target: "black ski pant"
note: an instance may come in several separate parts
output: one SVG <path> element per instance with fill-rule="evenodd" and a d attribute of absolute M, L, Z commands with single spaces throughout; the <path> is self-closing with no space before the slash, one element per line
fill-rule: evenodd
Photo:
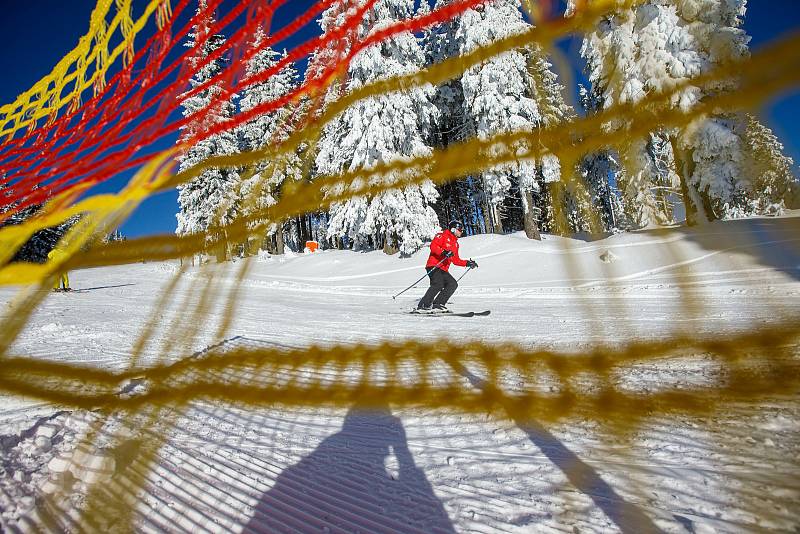
<path fill-rule="evenodd" d="M 444 306 L 455 291 L 458 286 L 457 282 L 454 277 L 447 272 L 435 267 L 427 270 L 430 281 L 430 286 L 426 293 L 420 301 L 418 305 L 419 308 L 429 308 L 432 306 Z"/>

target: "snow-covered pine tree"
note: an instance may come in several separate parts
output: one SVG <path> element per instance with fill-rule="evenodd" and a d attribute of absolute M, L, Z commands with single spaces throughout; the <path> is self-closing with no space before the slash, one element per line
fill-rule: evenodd
<path fill-rule="evenodd" d="M 752 201 L 755 212 L 761 214 L 779 214 L 787 207 L 791 209 L 800 207 L 800 182 L 794 170 L 794 161 L 784 154 L 784 146 L 775 135 L 772 130 L 763 124 L 752 114 L 746 114 L 746 126 L 744 134 L 745 149 L 747 156 L 749 174 L 753 177 L 753 184 L 754 197 Z"/>
<path fill-rule="evenodd" d="M 176 216 L 178 223 L 176 231 L 178 235 L 203 232 L 212 227 L 227 225 L 237 216 L 237 195 L 240 179 L 238 170 L 227 168 L 221 169 L 213 168 L 207 170 L 190 182 L 178 187 L 179 211 Z M 178 143 L 183 143 L 222 121 L 232 118 L 235 114 L 234 95 L 214 107 L 209 107 L 213 99 L 225 92 L 223 81 L 219 80 L 183 102 L 183 116 L 188 117 L 196 116 L 184 127 Z M 190 82 L 192 89 L 218 77 L 225 67 L 224 56 L 198 69 L 200 62 L 225 44 L 225 36 L 209 34 L 214 23 L 213 15 L 206 7 L 206 0 L 200 0 L 197 13 L 200 18 L 190 35 L 190 40 L 185 46 L 192 48 L 207 37 L 203 45 L 199 47 L 196 54 L 188 58 L 189 66 L 196 71 Z M 236 131 L 224 131 L 196 143 L 178 158 L 180 172 L 189 169 L 214 156 L 235 154 L 241 149 Z"/>
<path fill-rule="evenodd" d="M 127 238 L 118 228 L 105 235 L 103 239 L 103 243 L 122 242 L 126 241 Z"/>
<path fill-rule="evenodd" d="M 483 188 L 479 177 L 466 176 L 454 179 L 437 187 L 439 198 L 435 206 L 440 221 L 444 224 L 456 218 L 465 222 L 468 233 L 479 233 L 487 231 L 483 226 Z M 436 87 L 434 93 L 433 102 L 437 109 L 432 127 L 427 136 L 427 143 L 436 148 L 445 148 L 466 138 L 466 128 L 464 116 L 464 97 L 460 77 L 455 77 Z M 426 65 L 431 65 L 459 55 L 462 48 L 461 37 L 458 33 L 460 14 L 453 18 L 445 21 L 423 34 L 422 45 L 425 51 Z M 454 0 L 436 0 L 435 8 L 440 10 Z M 417 15 L 425 14 L 428 10 L 428 2 L 422 1 Z"/>
<path fill-rule="evenodd" d="M 445 147 L 452 143 L 463 139 L 465 135 L 464 112 L 463 102 L 464 98 L 460 77 L 455 77 L 435 88 L 433 101 L 438 110 L 434 118 L 433 127 L 430 131 L 430 144 L 437 147 Z M 425 53 L 425 66 L 431 65 L 459 55 L 463 47 L 463 35 L 458 34 L 460 14 L 453 18 L 442 22 L 423 35 L 422 45 Z M 453 0 L 437 0 L 435 9 L 439 9 L 453 2 Z M 423 1 L 418 14 L 425 14 L 427 2 Z"/>
<path fill-rule="evenodd" d="M 359 32 L 355 29 L 346 33 L 337 39 L 329 40 L 323 40 L 324 44 L 321 48 L 314 50 L 309 59 L 305 75 L 305 82 L 308 83 L 318 80 L 333 68 L 341 67 L 341 63 L 349 54 L 353 44 Z M 322 37 L 343 26 L 350 17 L 355 16 L 357 10 L 365 4 L 365 0 L 333 0 L 328 7 L 321 14 L 317 22 L 322 31 Z M 316 107 L 323 108 L 329 103 L 339 98 L 343 93 L 346 80 L 336 79 L 326 86 L 322 98 L 322 103 Z"/>
<path fill-rule="evenodd" d="M 677 172 L 677 167 L 671 141 L 667 130 L 661 129 L 650 134 L 646 148 L 649 157 L 648 163 L 651 167 L 650 174 L 653 178 L 653 184 L 652 193 L 658 215 L 662 218 L 663 222 L 671 224 L 677 222 L 676 216 L 685 215 L 685 210 L 683 203 L 681 180 Z"/>
<path fill-rule="evenodd" d="M 23 246 L 18 249 L 10 261 L 15 262 L 45 263 L 48 258 L 48 254 L 56 245 L 70 228 L 79 220 L 80 216 L 76 215 L 56 226 L 36 231 Z M 0 222 L 0 228 L 21 224 L 33 217 L 42 210 L 44 204 L 34 204 L 16 212 Z M 7 213 L 16 207 L 18 203 L 13 203 L 0 208 L 0 214 Z M 10 189 L 0 184 L 0 198 L 4 197 Z"/>
<path fill-rule="evenodd" d="M 748 57 L 748 37 L 741 27 L 747 0 L 646 0 L 629 9 L 618 9 L 602 20 L 596 29 L 587 35 L 582 52 L 587 61 L 591 81 L 601 89 L 605 108 L 618 103 L 636 103 L 649 93 L 669 90 L 717 67 Z M 747 212 L 758 192 L 754 190 L 745 139 L 746 117 L 740 114 L 721 113 L 700 117 L 687 127 L 680 129 L 655 129 L 649 140 L 633 140 L 622 153 L 629 171 L 624 188 L 629 204 L 638 206 L 641 223 L 655 222 L 660 215 L 653 189 L 660 186 L 672 187 L 679 182 L 689 224 L 714 218 L 738 216 Z M 709 95 L 735 90 L 735 81 L 702 87 L 691 84 L 673 96 L 672 105 L 687 112 Z M 666 170 L 658 162 L 666 162 L 671 168 Z M 570 9 L 574 9 L 575 1 L 570 0 Z M 617 123 L 612 129 L 625 126 Z"/>
<path fill-rule="evenodd" d="M 624 227 L 624 222 L 622 206 L 619 200 L 613 192 L 609 179 L 610 176 L 619 176 L 620 170 L 619 165 L 612 152 L 608 150 L 602 150 L 584 156 L 579 163 L 578 172 L 586 185 L 591 199 L 591 204 L 598 214 L 605 232 L 615 232 Z"/>
<path fill-rule="evenodd" d="M 587 63 L 587 69 L 593 92 L 598 93 L 603 109 L 619 104 L 636 103 L 652 91 L 665 91 L 699 73 L 701 58 L 693 48 L 691 36 L 682 23 L 671 0 L 647 0 L 629 9 L 619 9 L 605 17 L 594 30 L 586 35 L 581 52 Z M 619 186 L 625 200 L 626 213 L 633 224 L 644 227 L 649 224 L 671 222 L 672 208 L 659 201 L 664 199 L 666 189 L 674 187 L 677 179 L 671 143 L 667 142 L 671 133 L 657 129 L 647 138 L 633 138 L 619 148 L 621 162 L 627 171 L 620 175 Z M 675 98 L 674 105 L 688 109 L 698 101 L 697 88 L 691 87 Z M 607 125 L 609 130 L 624 128 L 625 124 L 616 123 Z M 575 9 L 575 0 L 570 0 L 568 13 Z"/>
<path fill-rule="evenodd" d="M 285 181 L 295 182 L 301 180 L 303 165 L 298 154 L 292 153 L 278 160 L 260 162 L 247 171 L 249 175 L 242 180 L 240 195 L 240 210 L 245 216 L 274 204 Z M 260 115 L 242 126 L 239 130 L 245 150 L 250 151 L 256 150 L 285 141 L 289 136 L 296 118 L 294 109 L 285 106 L 272 112 Z M 239 108 L 245 113 L 266 102 L 273 101 L 295 89 L 298 83 L 298 74 L 293 64 L 289 63 L 277 73 L 271 76 L 264 82 L 251 85 L 243 90 Z M 276 64 L 280 60 L 280 55 L 267 46 L 262 48 L 251 58 L 246 67 L 246 76 L 253 76 L 263 72 Z M 283 224 L 274 224 L 267 230 L 268 249 L 281 255 L 284 250 L 284 237 Z M 261 47 L 266 37 L 262 29 L 258 28 L 250 45 L 256 48 Z"/>
<path fill-rule="evenodd" d="M 380 163 L 389 162 L 400 158 L 426 156 L 432 152 L 423 135 L 430 127 L 436 111 L 431 101 L 434 88 L 428 86 L 372 97 L 358 102 L 346 110 L 326 128 L 319 142 L 315 165 L 319 174 L 334 175 L 350 170 L 369 169 Z M 437 196 L 433 182 L 427 181 L 419 185 L 413 185 L 370 196 L 353 198 L 331 206 L 328 233 L 330 237 L 346 237 L 354 248 L 381 247 L 388 253 L 398 250 L 405 255 L 418 250 L 424 241 L 434 235 L 439 225 L 431 205 Z M 350 91 L 377 80 L 415 72 L 423 67 L 424 56 L 415 36 L 409 32 L 402 32 L 362 51 L 353 58 L 349 66 L 346 89 Z M 373 32 L 412 16 L 414 0 L 378 0 L 360 25 L 358 37 L 363 39 Z M 375 178 L 393 183 L 402 177 L 392 175 Z"/>
<path fill-rule="evenodd" d="M 303 97 L 300 114 L 307 120 L 317 119 L 328 105 L 342 96 L 345 90 L 347 68 L 344 63 L 358 35 L 358 28 L 354 28 L 335 39 L 323 39 L 324 45 L 311 53 L 305 73 L 304 84 L 311 87 L 317 85 L 323 76 L 335 71 L 337 77 L 320 88 L 322 90 Z M 298 248 L 302 251 L 302 243 L 308 239 L 316 240 L 324 246 L 328 243 L 337 248 L 341 245 L 341 238 L 337 236 L 328 237 L 328 230 L 330 215 L 327 211 L 303 215 L 291 225 L 292 236 L 298 243 Z M 318 23 L 322 31 L 322 38 L 328 37 L 331 32 L 344 26 L 348 18 L 356 16 L 358 9 L 364 5 L 365 0 L 335 0 L 321 13 Z M 304 145 L 300 147 L 311 180 L 315 179 L 319 172 L 315 165 L 319 148 L 318 142 L 312 142 L 310 146 Z M 340 120 L 333 120 L 323 127 L 321 136 L 331 142 L 345 133 L 340 130 Z"/>
<path fill-rule="evenodd" d="M 522 50 L 513 50 L 490 59 L 465 71 L 461 77 L 466 136 L 485 140 L 496 134 L 515 129 L 533 129 L 539 117 L 536 103 L 530 97 L 531 80 L 527 67 L 527 60 Z M 529 26 L 522 18 L 518 3 L 512 0 L 499 0 L 467 10 L 461 15 L 456 33 L 456 38 L 460 46 L 459 54 L 465 54 L 511 34 L 524 32 Z M 535 175 L 535 166 L 526 161 L 517 168 L 508 165 L 485 170 L 481 175 L 485 196 L 484 214 L 487 231 L 503 233 L 501 206 L 516 176 L 527 175 L 532 182 Z"/>
<path fill-rule="evenodd" d="M 543 52 L 537 46 L 524 50 L 512 50 L 470 68 L 461 75 L 462 100 L 465 135 L 486 139 L 496 134 L 519 130 L 531 130 L 568 119 L 574 112 L 563 102 L 562 88 Z M 532 238 L 538 238 L 533 194 L 538 191 L 541 183 L 552 183 L 560 180 L 560 165 L 555 157 L 547 156 L 537 165 L 530 160 L 488 169 L 481 176 L 486 196 L 486 228 L 501 233 L 503 229 L 501 207 L 515 181 L 521 193 L 526 234 Z M 530 26 L 523 18 L 519 0 L 495 0 L 465 11 L 459 18 L 455 37 L 461 55 L 508 36 L 527 31 Z"/>
<path fill-rule="evenodd" d="M 752 191 L 751 177 L 747 175 L 747 167 L 742 136 L 744 116 L 731 113 L 720 113 L 706 117 L 702 117 L 677 133 L 677 155 L 691 195 L 696 190 L 701 194 L 701 201 L 687 209 L 687 215 L 696 208 L 698 221 L 742 215 Z M 702 74 L 720 66 L 745 59 L 749 56 L 748 43 L 750 39 L 741 27 L 746 8 L 746 0 L 672 0 L 682 25 L 689 36 L 687 40 L 693 53 L 699 58 L 699 68 L 693 65 L 694 74 Z M 736 90 L 736 83 L 731 81 L 697 89 L 693 97 L 699 100 L 716 93 Z"/>
<path fill-rule="evenodd" d="M 536 102 L 540 118 L 536 126 L 545 128 L 573 119 L 576 115 L 574 110 L 566 102 L 563 95 L 564 87 L 560 84 L 552 65 L 541 48 L 534 43 L 528 51 L 529 72 L 531 76 L 531 97 Z M 552 203 L 552 196 L 543 193 L 545 188 L 552 188 L 562 181 L 561 162 L 553 154 L 546 154 L 536 165 L 537 172 L 535 180 L 524 174 L 520 177 L 520 187 L 523 205 L 524 229 L 529 238 L 539 239 L 538 221 L 546 210 L 553 211 L 553 206 L 534 202 L 534 195 Z M 567 184 L 571 189 L 575 189 L 572 195 L 576 205 L 581 203 L 579 216 L 584 217 L 588 211 L 593 209 L 591 205 L 586 205 L 582 199 L 589 200 L 586 191 L 577 191 L 578 183 L 567 179 Z M 579 227 L 574 227 L 572 231 L 580 231 Z"/>
<path fill-rule="evenodd" d="M 778 139 L 768 142 L 779 157 L 764 165 L 758 162 L 758 150 L 748 146 L 748 132 L 764 131 L 756 118 L 742 113 L 722 112 L 697 120 L 692 124 L 678 132 L 677 140 L 678 154 L 688 178 L 691 193 L 695 189 L 701 193 L 703 204 L 698 214 L 698 219 L 728 218 L 746 215 L 774 206 L 761 188 L 769 185 L 757 183 L 760 177 L 757 173 L 767 168 L 779 169 L 782 147 L 774 144 Z M 740 61 L 749 57 L 748 45 L 750 38 L 741 27 L 746 11 L 747 0 L 673 0 L 676 10 L 692 40 L 693 49 L 700 58 L 700 74 L 721 66 Z M 736 81 L 727 81 L 699 89 L 699 99 L 721 92 L 736 91 Z M 787 190 L 791 187 L 792 175 L 783 173 L 783 184 L 776 187 Z"/>
<path fill-rule="evenodd" d="M 591 198 L 591 206 L 599 215 L 605 232 L 616 232 L 626 226 L 622 207 L 620 200 L 614 192 L 612 185 L 618 182 L 622 170 L 618 162 L 619 156 L 612 149 L 603 149 L 584 155 L 579 162 L 577 171 L 586 187 Z M 595 114 L 602 109 L 602 103 L 597 92 L 580 86 L 580 102 L 586 114 Z"/>

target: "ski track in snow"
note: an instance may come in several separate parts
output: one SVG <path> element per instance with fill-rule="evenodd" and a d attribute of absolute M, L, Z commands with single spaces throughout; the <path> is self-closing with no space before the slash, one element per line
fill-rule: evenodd
<path fill-rule="evenodd" d="M 391 408 L 368 412 L 351 409 L 248 408 L 195 400 L 182 411 L 164 410 L 154 423 L 110 415 L 80 460 L 75 452 L 90 423 L 101 415 L 0 394 L 0 512 L 0 526 L 11 532 L 43 517 L 32 495 L 58 487 L 70 497 L 57 503 L 65 519 L 94 483 L 125 493 L 140 486 L 135 476 L 146 472 L 146 484 L 133 496 L 136 529 L 142 532 L 228 532 L 241 530 L 283 532 L 637 532 L 642 523 L 667 532 L 793 531 L 800 527 L 800 416 L 796 397 L 765 399 L 757 405 L 734 405 L 708 416 L 656 416 L 626 436 L 585 418 L 547 426 L 510 420 L 500 409 L 491 416 Z M 526 347 L 576 352 L 597 343 L 616 345 L 685 333 L 725 336 L 800 315 L 800 266 L 790 246 L 798 239 L 769 239 L 753 244 L 753 232 L 723 232 L 715 225 L 699 237 L 720 242 L 710 251 L 677 231 L 653 238 L 631 233 L 583 246 L 558 237 L 518 248 L 518 236 L 481 236 L 462 240 L 462 253 L 481 260 L 481 267 L 463 280 L 450 308 L 457 310 L 492 310 L 490 317 L 436 319 L 404 314 L 428 286 L 426 281 L 394 302 L 390 297 L 422 273 L 423 254 L 406 259 L 339 251 L 257 261 L 242 286 L 236 316 L 221 350 L 246 345 L 298 348 L 314 343 L 323 345 L 438 338 L 520 343 Z M 72 283 L 83 292 L 49 295 L 9 352 L 14 355 L 121 370 L 128 366 L 130 352 L 160 293 L 177 269 L 171 262 L 93 269 L 71 273 Z M 199 356 L 219 342 L 212 337 L 225 305 L 216 305 L 206 325 L 186 348 L 165 342 L 176 309 L 194 309 L 198 287 L 204 287 L 205 273 L 192 268 L 159 318 L 156 336 L 144 349 L 141 365 Z M 719 364 L 701 354 L 635 363 L 617 377 L 620 388 L 655 390 L 707 384 L 719 376 Z M 769 227 L 772 236 L 792 236 L 798 217 L 749 223 Z M 147 466 L 136 451 L 150 443 L 156 449 L 155 463 Z M 460 378 L 464 388 L 481 388 L 479 369 Z M 609 266 L 597 257 L 610 249 L 620 255 Z M 226 284 L 233 280 L 238 264 L 219 271 Z M 454 370 L 438 368 L 433 377 L 447 382 Z M 0 287 L 0 300 L 10 302 L 14 289 Z M 519 377 L 505 376 L 504 387 L 519 387 Z M 311 276 L 326 269 L 347 273 L 329 277 Z M 62 463 L 70 474 L 52 478 Z M 325 381 L 332 377 L 320 374 L 302 379 Z M 131 395 L 145 386 L 130 383 Z"/>

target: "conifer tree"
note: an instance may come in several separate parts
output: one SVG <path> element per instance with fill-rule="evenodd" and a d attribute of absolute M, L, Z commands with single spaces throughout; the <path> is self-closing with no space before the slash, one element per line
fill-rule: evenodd
<path fill-rule="evenodd" d="M 210 105 L 215 98 L 226 93 L 223 80 L 219 78 L 227 63 L 223 56 L 200 68 L 202 61 L 225 44 L 225 36 L 210 33 L 214 23 L 213 14 L 207 9 L 205 0 L 201 0 L 197 13 L 200 18 L 190 35 L 190 40 L 185 46 L 192 48 L 205 39 L 194 55 L 188 59 L 189 67 L 196 71 L 189 83 L 193 89 L 211 80 L 212 82 L 205 89 L 183 101 L 183 116 L 195 118 L 185 126 L 178 142 L 183 143 L 222 121 L 232 118 L 235 114 L 234 95 L 215 106 Z M 191 181 L 178 187 L 179 192 L 178 199 L 179 205 L 177 234 L 199 233 L 216 226 L 223 226 L 231 222 L 237 215 L 237 195 L 240 178 L 237 170 L 228 168 L 213 168 L 207 170 Z M 236 131 L 224 131 L 196 143 L 178 158 L 180 172 L 189 169 L 214 156 L 235 154 L 241 150 Z"/>
<path fill-rule="evenodd" d="M 10 262 L 19 262 L 44 263 L 48 260 L 48 254 L 58 243 L 67 231 L 79 220 L 80 216 L 76 215 L 56 226 L 36 231 L 15 253 Z M 21 224 L 33 217 L 42 210 L 45 204 L 34 204 L 16 212 L 0 222 L 0 228 Z M 7 213 L 17 207 L 17 202 L 0 206 L 0 214 Z M 7 198 L 11 189 L 6 186 L 0 185 L 0 198 Z"/>
<path fill-rule="evenodd" d="M 437 186 L 439 198 L 435 207 L 440 221 L 444 224 L 454 219 L 463 220 L 468 233 L 479 233 L 487 231 L 483 224 L 483 188 L 479 177 L 456 177 L 447 183 Z M 467 138 L 463 103 L 464 99 L 461 77 L 455 77 L 434 88 L 433 102 L 437 110 L 432 127 L 427 136 L 428 142 L 432 147 L 442 149 Z M 427 66 L 458 56 L 462 47 L 461 37 L 458 33 L 460 14 L 425 32 L 422 40 Z M 439 9 L 449 4 L 453 0 L 436 0 L 435 8 Z M 424 14 L 428 3 L 423 1 L 417 14 Z"/>
<path fill-rule="evenodd" d="M 528 51 L 529 72 L 531 76 L 531 97 L 537 105 L 539 116 L 536 127 L 546 128 L 574 118 L 576 113 L 565 101 L 563 94 L 564 87 L 560 84 L 551 64 L 543 51 L 538 45 L 533 44 Z M 561 163 L 553 154 L 547 154 L 536 164 L 536 179 L 532 181 L 527 174 L 521 174 L 520 185 L 522 199 L 524 230 L 529 238 L 539 239 L 538 218 L 535 212 L 542 213 L 549 207 L 541 203 L 537 206 L 532 203 L 535 195 L 550 202 L 554 200 L 543 191 L 561 180 Z M 584 212 L 592 206 L 582 206 Z"/>
<path fill-rule="evenodd" d="M 748 159 L 748 167 L 749 175 L 753 177 L 752 187 L 755 193 L 753 201 L 753 210 L 760 214 L 779 214 L 786 208 L 794 209 L 800 206 L 800 182 L 795 172 L 793 159 L 784 154 L 784 146 L 775 135 L 772 130 L 763 124 L 752 114 L 746 114 L 746 124 L 744 136 L 745 148 Z"/>
<path fill-rule="evenodd" d="M 488 139 L 497 134 L 521 130 L 531 131 L 568 119 L 573 113 L 563 100 L 562 88 L 543 51 L 536 46 L 501 54 L 469 69 L 460 77 L 437 88 L 435 102 L 440 112 L 433 141 L 439 147 L 473 137 Z M 522 161 L 489 169 L 477 176 L 464 178 L 457 186 L 450 186 L 448 193 L 466 193 L 477 205 L 470 219 L 478 218 L 483 231 L 503 232 L 505 220 L 512 221 L 505 208 L 516 203 L 522 211 L 521 220 L 527 235 L 532 238 L 539 238 L 537 214 L 543 210 L 535 201 L 549 198 L 541 192 L 542 185 L 560 180 L 560 166 L 554 157 L 548 156 L 538 162 Z M 530 26 L 522 17 L 520 2 L 516 0 L 495 0 L 468 10 L 440 26 L 428 42 L 430 61 L 436 62 L 458 55 L 462 55 L 510 35 L 527 31 Z M 471 203 L 446 199 L 447 205 L 462 205 Z M 439 0 L 437 8 L 447 4 L 450 0 Z M 524 146 L 511 148 L 520 151 Z"/>
<path fill-rule="evenodd" d="M 646 0 L 626 9 L 617 9 L 604 18 L 585 39 L 581 54 L 586 58 L 591 82 L 602 94 L 604 108 L 621 103 L 636 103 L 650 93 L 668 91 L 679 84 L 689 82 L 685 88 L 674 94 L 671 104 L 682 111 L 689 112 L 707 97 L 723 92 L 736 90 L 735 80 L 702 87 L 692 84 L 691 80 L 718 67 L 747 58 L 749 38 L 741 28 L 747 0 Z M 669 214 L 659 207 L 657 191 L 680 188 L 689 223 L 741 215 L 752 209 L 754 197 L 758 196 L 748 171 L 751 167 L 745 134 L 747 118 L 741 114 L 718 112 L 698 119 L 685 128 L 655 128 L 649 139 L 633 139 L 623 149 L 623 161 L 628 172 L 622 185 L 627 207 L 639 224 L 668 221 Z M 625 124 L 610 124 L 609 130 L 624 128 Z"/>
<path fill-rule="evenodd" d="M 612 182 L 617 183 L 622 173 L 618 154 L 613 150 L 606 148 L 584 155 L 579 162 L 577 172 L 588 190 L 591 200 L 591 206 L 599 215 L 604 231 L 609 232 L 614 232 L 627 227 L 620 200 L 612 189 Z M 597 91 L 592 91 L 580 86 L 580 101 L 585 113 L 590 114 L 596 113 L 603 108 Z"/>
<path fill-rule="evenodd" d="M 692 47 L 692 39 L 682 26 L 676 11 L 667 0 L 648 0 L 630 9 L 619 9 L 611 13 L 601 21 L 595 30 L 587 34 L 581 52 L 587 63 L 587 68 L 593 91 L 597 93 L 603 108 L 641 101 L 649 92 L 666 90 L 696 74 L 700 68 L 700 57 Z M 676 178 L 672 144 L 664 142 L 671 133 L 656 129 L 651 136 L 643 138 L 627 138 L 627 143 L 619 147 L 621 160 L 626 172 L 620 175 L 620 184 L 628 217 L 635 226 L 669 222 L 670 215 L 656 197 L 667 187 L 672 187 Z M 691 87 L 675 98 L 674 105 L 689 110 L 698 100 L 697 88 Z M 606 126 L 611 132 L 625 128 L 626 124 L 614 123 Z"/>
<path fill-rule="evenodd" d="M 432 146 L 445 147 L 454 142 L 465 139 L 464 109 L 463 104 L 464 99 L 460 76 L 449 80 L 435 88 L 433 100 L 437 110 L 431 130 L 430 141 Z M 463 35 L 458 34 L 461 15 L 457 15 L 453 18 L 445 21 L 423 35 L 422 45 L 424 49 L 426 66 L 434 64 L 459 55 L 463 46 Z M 437 9 L 444 7 L 453 0 L 437 0 L 436 5 Z M 426 8 L 420 8 L 424 14 Z M 425 1 L 421 5 L 428 5 Z"/>
<path fill-rule="evenodd" d="M 246 215 L 274 204 L 285 181 L 296 182 L 302 178 L 302 162 L 298 154 L 292 153 L 280 159 L 258 163 L 248 173 L 241 183 L 239 211 Z M 239 131 L 245 151 L 252 151 L 283 142 L 289 137 L 296 117 L 295 111 L 287 105 L 274 111 L 260 115 L 242 126 Z M 240 103 L 240 111 L 247 112 L 260 105 L 277 99 L 287 94 L 296 88 L 298 83 L 298 73 L 291 63 L 263 82 L 248 86 L 242 92 Z M 279 54 L 267 46 L 262 47 L 265 37 L 262 28 L 257 28 L 250 46 L 261 49 L 253 55 L 246 68 L 246 75 L 249 77 L 257 75 L 276 65 L 280 58 Z M 283 224 L 274 224 L 268 229 L 269 248 L 281 255 L 284 248 L 284 237 Z"/>
<path fill-rule="evenodd" d="M 356 103 L 341 114 L 323 133 L 316 158 L 317 171 L 322 174 L 335 175 L 349 170 L 366 169 L 400 158 L 424 156 L 431 154 L 431 148 L 425 143 L 424 132 L 430 128 L 436 111 L 431 102 L 433 90 L 429 85 L 418 88 L 371 97 Z M 409 254 L 420 248 L 423 242 L 434 234 L 438 227 L 436 215 L 430 205 L 436 200 L 436 190 L 430 180 L 422 183 L 367 196 L 348 199 L 331 207 L 328 235 L 334 237 L 346 237 L 355 248 L 382 247 L 388 254 L 397 250 L 404 254 Z M 351 91 L 369 83 L 394 76 L 416 72 L 423 66 L 424 56 L 417 40 L 411 32 L 403 32 L 363 50 L 352 59 L 348 69 L 346 90 Z M 359 39 L 365 38 L 371 33 L 412 15 L 414 2 L 410 0 L 379 0 L 367 14 L 359 27 Z M 375 178 L 393 183 L 403 177 L 391 175 Z"/>
<path fill-rule="evenodd" d="M 353 45 L 361 35 L 362 27 L 356 27 L 341 34 L 337 39 L 326 41 L 322 48 L 315 50 L 310 58 L 306 76 L 307 79 L 318 79 L 324 72 L 332 67 L 337 67 L 349 54 Z M 365 5 L 366 0 L 332 0 L 329 7 L 323 11 L 318 21 L 323 37 L 328 35 L 334 31 L 339 31 L 351 18 L 356 16 L 358 10 Z M 340 97 L 344 88 L 344 80 L 340 80 L 328 87 L 326 97 L 328 101 Z"/>
<path fill-rule="evenodd" d="M 345 32 L 334 40 L 328 34 L 345 26 L 348 19 L 356 16 L 358 9 L 363 6 L 365 0 L 334 0 L 322 13 L 318 21 L 322 34 L 324 44 L 310 55 L 303 83 L 310 85 L 319 83 L 322 78 L 334 72 L 338 73 L 336 78 L 327 82 L 322 91 L 303 97 L 300 115 L 307 120 L 316 120 L 330 103 L 341 97 L 345 92 L 346 70 L 342 66 L 349 54 L 353 44 L 358 37 L 358 27 Z M 329 212 L 320 212 L 303 216 L 292 226 L 293 237 L 300 241 L 305 237 L 319 241 L 323 246 L 326 242 L 337 248 L 341 245 L 341 236 L 328 236 Z M 319 173 L 316 162 L 319 151 L 319 140 L 308 145 L 301 145 L 300 151 L 308 169 L 308 179 L 313 180 Z M 320 138 L 335 143 L 345 134 L 339 128 L 340 124 L 337 119 L 323 126 Z"/>
<path fill-rule="evenodd" d="M 533 129 L 541 118 L 537 103 L 531 97 L 532 80 L 528 68 L 527 58 L 522 50 L 513 50 L 492 58 L 465 71 L 461 77 L 466 136 L 485 140 L 496 134 L 521 129 Z M 519 3 L 513 0 L 500 0 L 487 3 L 465 11 L 460 17 L 456 35 L 462 55 L 507 36 L 525 31 L 528 27 L 521 14 Z M 505 165 L 484 171 L 481 176 L 486 196 L 485 226 L 498 233 L 503 233 L 501 206 L 515 179 L 532 183 L 536 172 L 535 166 L 528 161 L 513 165 Z"/>

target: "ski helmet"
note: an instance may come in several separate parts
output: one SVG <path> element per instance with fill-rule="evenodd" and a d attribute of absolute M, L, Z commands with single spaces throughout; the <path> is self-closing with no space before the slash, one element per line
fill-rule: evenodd
<path fill-rule="evenodd" d="M 463 234 L 464 228 L 463 224 L 461 221 L 457 220 L 453 220 L 449 223 L 448 227 L 450 230 L 457 229 L 461 231 Z"/>

